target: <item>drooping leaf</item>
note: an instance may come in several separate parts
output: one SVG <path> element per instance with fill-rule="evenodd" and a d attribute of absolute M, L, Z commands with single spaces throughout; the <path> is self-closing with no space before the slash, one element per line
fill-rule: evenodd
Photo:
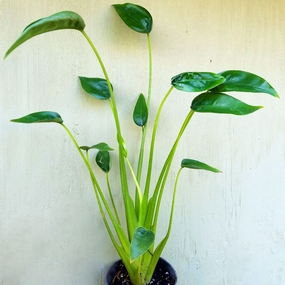
<path fill-rule="evenodd" d="M 111 160 L 110 153 L 107 151 L 99 151 L 96 156 L 95 160 L 98 166 L 100 167 L 103 172 L 108 173 L 110 171 L 111 167 Z"/>
<path fill-rule="evenodd" d="M 27 123 L 47 123 L 51 122 L 63 124 L 63 121 L 61 117 L 58 113 L 50 111 L 40 111 L 42 112 L 37 112 L 29 114 L 20 118 L 10 120 L 12 121 L 10 122 Z"/>
<path fill-rule="evenodd" d="M 218 73 L 226 79 L 222 84 L 221 84 L 212 89 L 212 91 L 217 92 L 226 92 L 233 91 L 244 92 L 265 93 L 269 94 L 275 97 L 279 97 L 276 91 L 266 80 L 259 76 L 255 74 L 249 72 L 238 70 L 229 70 L 220 73 Z"/>
<path fill-rule="evenodd" d="M 140 94 L 140 95 L 136 103 L 133 114 L 133 119 L 136 125 L 143 127 L 147 122 L 148 116 L 148 111 L 146 102 L 145 98 L 143 94 Z"/>
<path fill-rule="evenodd" d="M 88 151 L 90 149 L 96 149 L 100 151 L 111 151 L 114 149 L 110 147 L 107 143 L 102 142 L 97 144 L 96 144 L 89 147 L 90 146 L 80 146 L 81 149 Z"/>
<path fill-rule="evenodd" d="M 153 243 L 155 238 L 155 234 L 151 231 L 143 227 L 138 227 L 135 231 L 133 235 L 131 243 L 130 251 L 131 263 L 147 251 Z"/>
<path fill-rule="evenodd" d="M 143 7 L 135 4 L 130 3 L 126 3 L 124 4 L 115 4 L 113 5 L 116 11 L 120 17 L 128 27 L 137 32 L 149 34 L 151 32 L 153 23 L 152 17 L 150 13 Z"/>
<path fill-rule="evenodd" d="M 196 160 L 190 159 L 183 159 L 181 163 L 181 167 L 184 168 L 197 169 L 211 171 L 216 173 L 220 173 L 221 171 L 218 169 L 208 165 L 202 162 Z"/>
<path fill-rule="evenodd" d="M 201 112 L 220 113 L 238 115 L 244 115 L 252 113 L 263 107 L 261 106 L 255 106 L 249 105 L 233 97 L 226 94 L 220 93 L 207 92 L 199 95 L 192 101 L 191 109 L 197 112 Z"/>
<path fill-rule="evenodd" d="M 38 20 L 32 23 L 26 27 L 20 36 L 7 51 L 4 57 L 4 59 L 15 49 L 20 45 L 31 38 L 40 34 L 57 30 L 64 29 L 73 29 L 81 31 L 85 29 L 85 23 L 81 16 L 74 12 L 70 11 L 63 11 L 52 15 Z"/>
<path fill-rule="evenodd" d="M 225 78 L 221 75 L 209 72 L 185 72 L 175 76 L 171 78 L 171 83 L 176 89 L 187 92 L 200 92 L 208 90 L 220 84 L 225 81 Z"/>
<path fill-rule="evenodd" d="M 110 93 L 108 87 L 107 81 L 105 79 L 99 78 L 95 78 L 79 77 L 81 84 L 82 88 L 90 95 L 100 100 L 106 100 L 110 98 Z"/>

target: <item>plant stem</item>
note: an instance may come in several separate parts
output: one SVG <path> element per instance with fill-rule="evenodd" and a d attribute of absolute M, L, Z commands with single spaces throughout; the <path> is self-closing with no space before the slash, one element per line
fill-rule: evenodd
<path fill-rule="evenodd" d="M 119 216 L 117 210 L 114 200 L 113 195 L 111 189 L 109 178 L 109 176 L 107 172 L 106 175 L 106 182 L 109 194 L 113 208 L 117 221 L 118 224 L 121 225 Z"/>
<path fill-rule="evenodd" d="M 99 63 L 105 78 L 107 82 L 108 87 L 110 94 L 112 103 L 111 106 L 115 120 L 117 131 L 120 135 L 121 133 L 119 119 L 114 94 L 109 77 L 104 64 L 95 46 L 85 31 L 83 29 L 82 33 L 88 42 L 92 49 Z"/>
<path fill-rule="evenodd" d="M 172 200 L 171 211 L 170 213 L 169 224 L 166 236 L 165 238 L 169 239 L 167 238 L 170 236 L 172 225 L 174 210 L 175 206 L 175 202 L 177 190 L 178 183 L 181 172 L 183 168 L 181 167 L 178 172 L 176 178 L 174 188 Z"/>
<path fill-rule="evenodd" d="M 140 149 L 138 162 L 137 171 L 137 181 L 140 186 L 142 172 L 144 156 L 144 150 L 146 135 L 146 126 L 143 126 L 142 129 L 142 135 Z M 137 216 L 139 216 L 140 207 L 141 205 L 141 200 L 139 192 L 138 194 L 138 189 L 136 189 L 135 204 L 135 208 Z"/>
<path fill-rule="evenodd" d="M 148 167 L 146 184 L 145 191 L 148 195 L 150 186 L 151 179 L 152 169 L 154 150 L 155 142 L 158 124 L 161 112 L 165 102 L 173 89 L 173 86 L 170 87 L 170 88 L 163 99 L 158 109 L 154 123 L 152 136 L 150 150 L 149 160 Z"/>
<path fill-rule="evenodd" d="M 122 138 L 120 123 L 114 94 L 109 77 L 103 62 L 95 46 L 89 37 L 83 29 L 82 33 L 88 42 L 92 49 L 100 65 L 106 80 L 110 94 L 110 104 L 114 118 L 117 131 L 117 140 L 119 148 L 119 164 L 120 174 L 122 193 L 124 198 L 125 208 L 126 221 L 128 226 L 129 236 L 130 238 L 137 225 L 137 220 L 134 207 L 129 198 L 128 182 L 126 172 L 125 158 L 127 154 L 126 155 L 126 150 L 123 137 Z"/>
<path fill-rule="evenodd" d="M 148 122 L 146 125 L 142 127 L 142 135 L 138 162 L 137 171 L 137 180 L 140 185 L 141 178 L 143 165 L 144 157 L 145 142 L 146 138 Z M 151 45 L 150 34 L 147 34 L 148 49 L 149 57 L 149 77 L 148 86 L 147 105 L 147 109 L 149 113 L 151 100 L 152 82 L 153 77 L 152 74 L 152 49 Z M 136 191 L 136 200 L 135 198 L 136 204 L 135 205 L 137 216 L 139 213 L 139 209 L 141 201 L 139 198 L 139 194 L 138 196 Z"/>
<path fill-rule="evenodd" d="M 173 221 L 173 216 L 174 212 L 175 204 L 177 189 L 178 182 L 181 172 L 183 168 L 180 168 L 177 174 L 175 182 L 173 194 L 169 221 L 167 232 L 165 236 L 159 244 L 155 250 L 153 254 L 153 258 L 151 259 L 147 274 L 146 273 L 147 280 L 150 280 L 153 274 L 153 272 L 157 263 L 158 260 L 161 255 L 164 248 L 167 242 L 171 232 Z"/>
<path fill-rule="evenodd" d="M 156 186 L 155 189 L 153 197 L 156 202 L 157 199 L 157 203 L 155 203 L 156 208 L 154 216 L 153 225 L 152 227 L 155 232 L 159 211 L 162 197 L 165 184 L 166 183 L 170 168 L 172 162 L 178 145 L 181 138 L 186 128 L 195 112 L 191 109 L 184 121 L 176 139 L 166 160 L 160 175 Z"/>
<path fill-rule="evenodd" d="M 134 182 L 136 186 L 137 192 L 136 192 L 139 197 L 140 202 L 142 198 L 142 196 L 141 189 L 136 177 L 136 176 L 133 170 L 130 162 L 128 158 L 129 157 L 126 157 L 126 161 L 129 167 L 129 169 L 133 178 Z"/>
<path fill-rule="evenodd" d="M 145 220 L 147 211 L 147 206 L 149 194 L 150 185 L 151 181 L 152 171 L 153 158 L 154 152 L 155 142 L 157 130 L 159 120 L 162 109 L 168 97 L 171 93 L 173 89 L 173 86 L 171 86 L 161 102 L 156 114 L 155 120 L 154 122 L 152 135 L 150 149 L 148 166 L 146 179 L 145 188 L 143 199 L 143 204 L 142 209 L 143 207 L 144 211 L 142 211 L 141 210 L 139 224 L 143 224 Z"/>
<path fill-rule="evenodd" d="M 157 198 L 158 191 L 159 193 L 158 203 L 152 202 L 153 209 L 149 209 L 150 215 L 151 216 L 153 215 L 154 207 L 156 206 L 153 225 L 151 227 L 154 232 L 156 231 L 156 227 L 161 200 L 164 188 L 173 158 L 180 139 L 183 133 L 191 119 L 194 113 L 195 112 L 191 110 L 188 114 L 183 124 L 172 148 L 167 158 L 163 168 L 160 175 L 153 198 L 154 202 Z M 165 236 L 156 248 L 154 252 L 148 268 L 148 271 L 146 276 L 147 280 L 151 279 L 153 273 L 158 260 L 161 255 L 164 248 L 170 235 L 172 226 L 176 195 L 178 182 L 181 172 L 183 168 L 180 168 L 178 172 L 176 177 L 172 199 L 172 201 L 169 222 L 167 232 Z M 151 225 L 151 219 L 148 219 L 147 224 Z"/>
<path fill-rule="evenodd" d="M 152 82 L 153 77 L 152 74 L 153 65 L 152 62 L 152 49 L 151 45 L 150 34 L 147 34 L 148 45 L 149 57 L 149 75 L 148 92 L 147 101 L 147 105 L 148 111 L 150 108 L 151 98 Z"/>
<path fill-rule="evenodd" d="M 107 229 L 109 235 L 114 245 L 118 252 L 119 254 L 122 250 L 117 243 L 111 230 L 103 209 L 102 204 L 103 202 L 104 207 L 106 210 L 113 226 L 116 232 L 122 246 L 125 252 L 128 252 L 130 246 L 129 242 L 121 228 L 121 227 L 116 221 L 107 202 L 103 193 L 100 187 L 96 178 L 89 162 L 88 157 L 85 157 L 77 142 L 72 134 L 68 128 L 62 123 L 61 126 L 63 127 L 74 144 L 85 164 L 89 172 L 91 179 L 94 191 L 98 204 L 101 215 L 104 223 Z M 121 256 L 122 252 L 120 255 Z"/>

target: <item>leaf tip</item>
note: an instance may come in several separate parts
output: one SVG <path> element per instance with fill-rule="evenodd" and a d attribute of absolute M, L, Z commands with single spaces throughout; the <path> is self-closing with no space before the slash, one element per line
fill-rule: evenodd
<path fill-rule="evenodd" d="M 8 56 L 10 54 L 10 50 L 11 49 L 7 50 L 2 60 L 2 61 L 6 61 L 5 60 Z"/>

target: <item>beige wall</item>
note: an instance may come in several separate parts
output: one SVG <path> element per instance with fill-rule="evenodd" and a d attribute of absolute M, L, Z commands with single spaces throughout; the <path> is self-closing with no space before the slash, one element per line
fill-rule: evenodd
<path fill-rule="evenodd" d="M 184 71 L 209 71 L 217 72 L 228 69 L 244 69 L 265 77 L 279 92 L 281 100 L 265 95 L 236 95 L 251 104 L 262 104 L 265 108 L 249 116 L 237 117 L 196 114 L 186 133 L 173 164 L 178 166 L 182 158 L 189 157 L 205 161 L 223 170 L 222 174 L 185 171 L 180 182 L 172 236 L 163 256 L 173 264 L 179 276 L 179 284 L 212 285 L 280 285 L 285 284 L 285 111 L 284 79 L 285 75 L 285 0 L 263 0 L 161 1 L 139 0 L 135 3 L 143 5 L 152 13 L 155 22 L 152 37 L 154 64 L 153 111 L 169 87 L 170 77 Z M 57 285 L 102 284 L 107 266 L 117 258 L 103 227 L 87 174 L 79 157 L 65 134 L 58 125 L 38 125 L 30 126 L 9 123 L 9 119 L 40 110 L 58 111 L 81 144 L 93 144 L 103 140 L 114 146 L 113 125 L 106 125 L 110 113 L 105 104 L 92 100 L 81 91 L 77 76 L 102 76 L 89 47 L 78 32 L 60 31 L 35 38 L 19 48 L 0 66 L 1 123 L 0 128 L 1 171 L 0 222 L 1 235 L 0 258 L 0 283 L 4 285 Z M 94 41 L 103 58 L 116 91 L 121 115 L 131 114 L 136 97 L 141 92 L 146 93 L 146 42 L 144 37 L 126 29 L 110 6 L 114 1 L 87 1 L 63 0 L 51 1 L 21 0 L 2 0 L 0 8 L 0 51 L 1 57 L 27 24 L 37 19 L 61 10 L 75 10 L 84 18 L 87 25 L 86 31 Z M 164 133 L 157 151 L 164 154 L 171 144 L 178 125 L 188 111 L 193 95 L 174 91 L 163 114 L 160 131 Z M 124 117 L 125 127 L 123 131 L 131 153 L 136 153 L 138 148 L 131 144 L 137 141 L 139 134 L 129 118 Z M 170 199 L 169 195 L 164 202 L 162 217 L 167 216 Z M 159 166 L 162 161 L 159 157 L 156 161 Z M 163 228 L 167 223 L 161 217 Z M 174 179 L 175 167 L 170 181 Z M 163 235 L 164 227 L 158 234 Z"/>

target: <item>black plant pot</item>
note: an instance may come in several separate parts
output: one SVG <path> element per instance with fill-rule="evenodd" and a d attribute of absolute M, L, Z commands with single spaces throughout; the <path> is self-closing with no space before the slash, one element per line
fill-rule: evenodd
<path fill-rule="evenodd" d="M 175 285 L 177 281 L 177 278 L 176 273 L 174 269 L 167 261 L 162 258 L 160 258 L 155 269 L 153 276 L 149 284 L 150 285 Z M 107 273 L 106 280 L 106 285 L 132 285 L 125 267 L 121 260 L 118 260 L 111 266 Z"/>

